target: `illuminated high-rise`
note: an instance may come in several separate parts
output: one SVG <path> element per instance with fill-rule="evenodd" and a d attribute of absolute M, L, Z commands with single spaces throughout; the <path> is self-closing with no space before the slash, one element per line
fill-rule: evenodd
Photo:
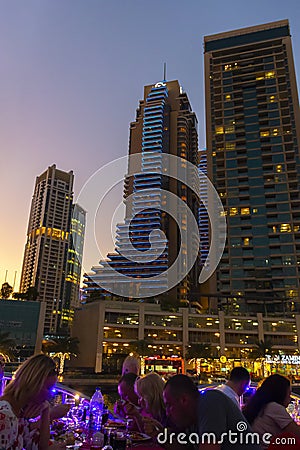
<path fill-rule="evenodd" d="M 162 277 L 158 282 L 153 277 L 164 273 L 176 260 L 181 244 L 179 228 L 186 226 L 186 217 L 178 210 L 179 225 L 178 226 L 169 214 L 163 212 L 166 199 L 164 191 L 168 191 L 174 194 L 187 204 L 196 219 L 197 218 L 198 200 L 182 181 L 172 179 L 164 175 L 164 165 L 163 158 L 164 154 L 176 156 L 188 161 L 197 166 L 198 139 L 197 134 L 197 119 L 191 108 L 187 94 L 182 89 L 177 81 L 165 81 L 144 87 L 144 97 L 137 110 L 136 119 L 130 126 L 129 155 L 141 154 L 141 161 L 138 173 L 125 178 L 125 194 L 126 206 L 125 221 L 117 226 L 115 253 L 108 254 L 109 262 L 109 267 L 120 273 L 129 277 L 144 278 L 143 283 L 131 290 L 124 281 L 125 291 L 124 297 L 156 297 L 160 292 L 168 290 L 167 278 Z M 197 264 L 181 282 L 166 294 L 170 302 L 177 301 L 188 302 L 193 291 L 197 290 Z M 87 278 L 87 293 L 99 290 L 97 283 L 104 289 L 108 285 L 112 286 L 113 276 L 109 270 L 100 266 L 93 268 L 92 280 Z M 140 263 L 124 256 L 128 248 L 128 232 L 130 236 L 130 242 L 141 254 L 154 248 L 151 261 Z M 163 231 L 164 236 L 152 233 L 150 245 L 149 236 L 154 229 Z M 132 195 L 131 202 L 126 200 Z M 142 191 L 149 190 L 147 195 Z M 159 252 L 160 256 L 156 257 Z"/>
<path fill-rule="evenodd" d="M 74 309 L 79 306 L 79 292 L 81 277 L 83 253 L 86 218 L 86 212 L 79 204 L 72 204 L 72 210 L 71 227 L 69 237 L 69 241 L 67 261 L 66 272 L 64 298 L 61 317 L 61 326 L 69 328 L 71 326 L 74 312 Z"/>
<path fill-rule="evenodd" d="M 227 296 L 231 295 L 234 309 L 243 309 L 242 297 L 254 310 L 263 312 L 267 302 L 269 311 L 284 307 L 294 310 L 300 294 L 299 274 L 300 256 L 300 160 L 299 156 L 300 122 L 298 97 L 289 24 L 287 20 L 275 22 L 204 37 L 208 173 L 214 184 L 224 205 L 228 228 L 227 244 L 215 278 L 211 280 L 211 291 Z"/>
<path fill-rule="evenodd" d="M 38 300 L 46 303 L 44 334 L 56 333 L 60 326 L 61 316 L 64 305 L 64 294 L 71 218 L 72 212 L 73 186 L 73 171 L 65 172 L 57 169 L 54 164 L 43 173 L 37 177 L 30 212 L 21 278 L 20 291 L 25 293 L 30 287 L 35 287 L 39 294 Z"/>

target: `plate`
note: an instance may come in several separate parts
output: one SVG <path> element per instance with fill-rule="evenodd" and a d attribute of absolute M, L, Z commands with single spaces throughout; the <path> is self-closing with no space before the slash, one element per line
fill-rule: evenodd
<path fill-rule="evenodd" d="M 66 445 L 66 449 L 70 449 L 75 450 L 79 449 L 83 444 L 81 442 L 77 442 L 79 443 L 75 443 L 74 445 Z"/>
<path fill-rule="evenodd" d="M 113 420 L 109 419 L 105 424 L 104 427 L 111 428 L 117 428 L 126 427 L 126 423 L 122 421 L 118 420 Z"/>
<path fill-rule="evenodd" d="M 144 441 L 151 439 L 152 438 L 148 435 L 143 433 L 137 432 L 129 432 L 128 434 L 130 439 L 133 441 L 137 442 Z"/>

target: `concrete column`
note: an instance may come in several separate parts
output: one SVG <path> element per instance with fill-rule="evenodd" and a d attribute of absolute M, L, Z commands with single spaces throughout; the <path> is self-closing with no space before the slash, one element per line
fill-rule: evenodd
<path fill-rule="evenodd" d="M 103 348 L 104 330 L 105 320 L 105 316 L 106 302 L 99 302 L 98 311 L 97 331 L 96 332 L 96 345 L 95 372 L 98 373 L 102 371 Z"/>
<path fill-rule="evenodd" d="M 182 353 L 184 361 L 186 358 L 186 347 L 188 346 L 189 342 L 189 329 L 188 331 L 189 325 L 188 327 L 189 312 L 188 308 L 183 308 L 181 309 L 182 319 Z"/>
<path fill-rule="evenodd" d="M 34 354 L 37 354 L 41 352 L 42 348 L 42 344 L 44 327 L 45 318 L 46 306 L 46 302 L 40 302 L 40 307 L 38 323 L 37 327 L 36 336 L 35 347 Z"/>
<path fill-rule="evenodd" d="M 264 330 L 263 317 L 262 313 L 258 313 L 257 315 L 258 329 L 258 338 L 259 342 L 262 341 L 264 341 Z"/>
<path fill-rule="evenodd" d="M 144 334 L 145 332 L 145 304 L 141 303 L 139 305 L 139 317 L 138 336 L 138 340 L 144 340 L 145 338 Z"/>
<path fill-rule="evenodd" d="M 224 311 L 219 311 L 219 324 L 220 342 L 220 355 L 225 355 L 225 349 L 226 345 L 225 336 L 225 332 L 224 315 Z"/>

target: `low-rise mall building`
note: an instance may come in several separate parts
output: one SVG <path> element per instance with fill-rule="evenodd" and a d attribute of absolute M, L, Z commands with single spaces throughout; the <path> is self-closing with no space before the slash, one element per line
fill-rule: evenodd
<path fill-rule="evenodd" d="M 165 358 L 169 357 L 187 359 L 189 346 L 196 344 L 206 344 L 211 358 L 206 355 L 199 354 L 198 359 L 210 359 L 212 367 L 208 368 L 208 364 L 204 364 L 205 370 L 210 370 L 216 372 L 227 372 L 233 366 L 243 364 L 253 371 L 257 371 L 259 367 L 254 367 L 254 362 L 266 355 L 259 354 L 260 345 L 262 341 L 272 355 L 297 355 L 299 351 L 300 315 L 291 313 L 286 317 L 279 315 L 270 316 L 260 313 L 250 315 L 238 313 L 227 314 L 223 311 L 208 312 L 202 315 L 186 308 L 181 308 L 176 312 L 162 311 L 159 304 L 107 301 L 86 304 L 75 312 L 73 334 L 80 340 L 80 354 L 73 363 L 78 367 L 84 367 L 100 372 L 105 369 L 109 360 L 129 353 L 133 341 L 140 342 L 144 348 L 142 356 L 158 355 Z M 299 366 L 290 357 L 289 362 L 290 370 L 296 373 Z M 282 358 L 278 356 L 278 365 Z"/>

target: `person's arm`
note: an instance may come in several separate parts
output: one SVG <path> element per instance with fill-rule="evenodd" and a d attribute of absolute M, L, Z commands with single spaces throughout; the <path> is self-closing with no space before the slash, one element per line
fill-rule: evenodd
<path fill-rule="evenodd" d="M 138 410 L 133 404 L 129 403 L 125 403 L 124 407 L 124 411 L 126 415 L 126 417 L 133 419 L 137 427 L 140 432 L 144 433 L 144 428 L 143 417 L 139 412 Z"/>
<path fill-rule="evenodd" d="M 126 414 L 125 415 L 124 409 L 124 405 L 122 400 L 117 400 L 114 405 L 114 414 L 118 416 L 119 418 L 124 419 Z"/>
<path fill-rule="evenodd" d="M 50 421 L 66 416 L 66 415 L 69 411 L 71 407 L 71 405 L 67 404 L 58 404 L 60 405 L 50 406 Z"/>
<path fill-rule="evenodd" d="M 0 408 L 0 436 L 1 448 L 5 449 L 10 448 L 13 446 L 17 434 L 18 428 L 18 419 L 14 414 L 7 410 L 2 409 Z"/>
<path fill-rule="evenodd" d="M 39 450 L 48 450 L 49 446 L 50 434 L 50 406 L 48 402 L 44 402 L 40 411 L 40 420 L 39 429 L 40 433 L 39 442 Z"/>

